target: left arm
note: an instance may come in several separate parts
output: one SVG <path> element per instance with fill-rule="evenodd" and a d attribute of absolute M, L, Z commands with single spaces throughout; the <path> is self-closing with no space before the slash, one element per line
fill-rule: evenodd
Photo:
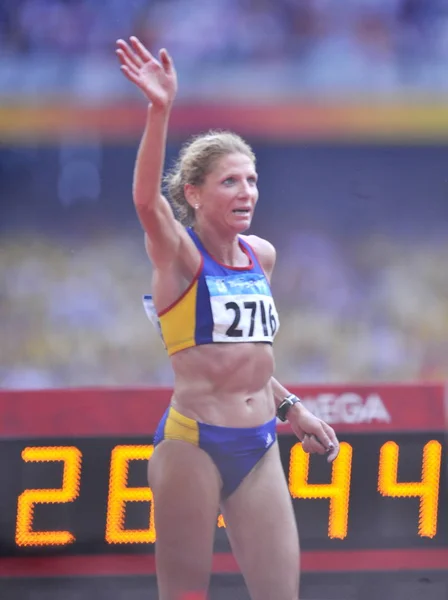
<path fill-rule="evenodd" d="M 287 412 L 287 419 L 293 431 L 302 442 L 302 446 L 305 452 L 324 454 L 328 454 L 327 459 L 330 463 L 336 458 L 339 452 L 339 442 L 333 429 L 326 423 L 315 416 L 299 401 L 289 408 Z M 252 246 L 269 281 L 272 275 L 275 264 L 276 252 L 273 245 L 259 237 L 250 235 L 246 238 L 248 243 Z M 291 394 L 276 378 L 271 376 L 271 385 L 276 408 Z"/>
<path fill-rule="evenodd" d="M 287 409 L 286 417 L 294 433 L 302 441 L 302 447 L 305 452 L 311 453 L 328 454 L 327 458 L 328 462 L 332 462 L 337 456 L 339 452 L 339 443 L 336 435 L 332 427 L 325 422 L 314 415 L 299 401 L 294 404 Z M 276 379 L 271 376 L 271 385 L 275 403 L 277 408 L 288 396 L 293 395 Z"/>

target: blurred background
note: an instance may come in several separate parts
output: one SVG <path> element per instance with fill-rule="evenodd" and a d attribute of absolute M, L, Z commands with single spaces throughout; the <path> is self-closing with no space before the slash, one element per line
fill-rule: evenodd
<path fill-rule="evenodd" d="M 180 86 L 169 134 L 167 166 L 172 163 L 182 142 L 192 134 L 212 127 L 233 129 L 250 141 L 258 157 L 260 200 L 251 232 L 267 237 L 277 246 L 278 258 L 273 284 L 282 323 L 276 342 L 277 376 L 289 384 L 440 380 L 448 377 L 448 5 L 444 0 L 184 0 L 0 0 L 0 387 L 6 389 L 55 387 L 171 385 L 171 370 L 159 338 L 143 312 L 141 295 L 150 292 L 151 268 L 144 251 L 142 231 L 133 210 L 131 189 L 133 164 L 144 122 L 145 100 L 121 74 L 114 53 L 115 39 L 136 34 L 154 51 L 167 46 L 178 68 Z"/>

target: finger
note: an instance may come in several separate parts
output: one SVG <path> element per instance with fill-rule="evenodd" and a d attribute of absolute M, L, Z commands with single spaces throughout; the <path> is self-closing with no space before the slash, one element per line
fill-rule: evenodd
<path fill-rule="evenodd" d="M 305 431 L 298 427 L 295 427 L 294 430 L 295 435 L 297 436 L 300 441 L 304 441 L 303 440 L 306 434 Z"/>
<path fill-rule="evenodd" d="M 127 70 L 131 72 L 135 75 L 138 75 L 138 68 L 127 56 L 121 49 L 116 49 L 116 53 L 122 66 L 122 67 L 126 67 Z"/>
<path fill-rule="evenodd" d="M 324 447 L 319 443 L 317 439 L 312 436 L 308 436 L 310 437 L 305 441 L 305 447 L 307 452 L 313 454 L 318 454 L 322 455 L 326 454 L 326 451 Z"/>
<path fill-rule="evenodd" d="M 320 422 L 318 427 L 316 427 L 312 433 L 324 447 L 328 451 L 333 450 L 334 444 L 330 438 L 327 434 L 322 422 Z"/>
<path fill-rule="evenodd" d="M 323 456 L 327 452 L 325 448 L 314 435 L 307 434 L 304 438 L 302 445 L 304 451 L 308 453 L 317 453 Z"/>
<path fill-rule="evenodd" d="M 149 51 L 136 36 L 130 36 L 130 40 L 132 47 L 135 52 L 140 58 L 144 63 L 149 61 L 154 60 L 154 58 Z"/>
<path fill-rule="evenodd" d="M 319 441 L 328 451 L 333 450 L 335 442 L 337 442 L 336 436 L 330 426 L 325 423 L 324 421 L 320 421 L 318 426 L 314 428 L 314 431 L 308 432 L 315 435 Z M 332 438 L 327 434 L 331 432 L 327 431 L 329 430 L 333 433 Z"/>
<path fill-rule="evenodd" d="M 138 54 L 128 45 L 126 41 L 120 39 L 116 41 L 118 49 L 122 50 L 129 60 L 138 68 L 142 66 L 143 62 Z"/>
<path fill-rule="evenodd" d="M 126 77 L 132 82 L 138 86 L 140 87 L 140 80 L 139 75 L 129 69 L 127 66 L 121 65 L 121 70 Z"/>
<path fill-rule="evenodd" d="M 311 453 L 312 449 L 310 443 L 310 436 L 306 435 L 305 435 L 302 440 L 302 447 L 303 451 L 307 453 Z"/>
<path fill-rule="evenodd" d="M 330 445 L 329 450 L 339 445 L 339 442 L 335 432 L 333 428 L 326 423 L 322 421 L 322 427 L 330 440 Z"/>
<path fill-rule="evenodd" d="M 311 435 L 310 438 L 311 440 L 311 444 L 313 448 L 313 451 L 319 454 L 323 455 L 327 453 L 327 451 L 325 447 L 315 435 Z"/>
<path fill-rule="evenodd" d="M 337 457 L 339 453 L 339 450 L 340 448 L 338 443 L 333 449 L 329 451 L 327 458 L 327 460 L 329 463 L 334 461 Z"/>
<path fill-rule="evenodd" d="M 170 73 L 174 70 L 174 67 L 172 59 L 168 53 L 166 49 L 162 49 L 159 51 L 159 55 L 160 61 L 165 71 L 165 72 Z"/>

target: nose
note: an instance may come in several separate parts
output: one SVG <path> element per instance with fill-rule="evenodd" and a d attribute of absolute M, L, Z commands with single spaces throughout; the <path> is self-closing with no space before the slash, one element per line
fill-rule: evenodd
<path fill-rule="evenodd" d="M 253 187 L 246 180 L 242 180 L 238 188 L 238 197 L 241 198 L 247 198 L 252 196 L 254 191 Z"/>

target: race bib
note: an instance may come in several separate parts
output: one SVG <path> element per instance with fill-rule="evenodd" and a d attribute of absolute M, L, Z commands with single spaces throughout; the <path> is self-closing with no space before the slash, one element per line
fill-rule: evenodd
<path fill-rule="evenodd" d="M 262 274 L 244 273 L 228 276 L 206 276 L 205 279 L 209 292 L 214 325 L 212 334 L 214 342 L 272 342 L 279 326 L 279 319 L 267 280 Z"/>

